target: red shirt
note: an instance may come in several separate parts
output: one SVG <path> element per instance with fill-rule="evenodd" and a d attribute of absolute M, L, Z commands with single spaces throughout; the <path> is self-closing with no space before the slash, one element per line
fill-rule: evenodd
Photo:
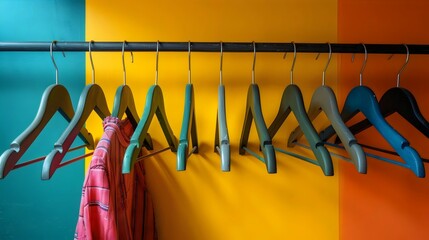
<path fill-rule="evenodd" d="M 122 174 L 122 160 L 126 149 L 133 131 L 132 125 L 127 119 L 122 121 L 115 117 L 108 117 L 103 121 L 104 133 L 95 150 L 83 185 L 79 216 L 76 228 L 74 239 L 83 240 L 117 240 L 115 239 L 126 240 L 139 239 L 150 240 L 157 239 L 154 222 L 153 206 L 145 185 L 144 176 L 143 162 L 136 163 L 132 172 L 128 174 Z"/>

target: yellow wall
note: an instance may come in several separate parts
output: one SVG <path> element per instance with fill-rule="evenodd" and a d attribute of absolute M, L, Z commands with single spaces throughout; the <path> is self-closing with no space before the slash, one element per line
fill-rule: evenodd
<path fill-rule="evenodd" d="M 219 80 L 219 53 L 192 53 L 192 77 L 195 91 L 197 127 L 200 144 L 200 153 L 190 157 L 186 172 L 176 172 L 175 154 L 166 152 L 149 159 L 145 159 L 148 187 L 154 198 L 156 218 L 160 239 L 214 239 L 334 239 L 338 239 L 339 230 L 338 209 L 338 176 L 325 177 L 320 168 L 285 155 L 277 154 L 278 174 L 268 174 L 263 163 L 251 156 L 239 156 L 238 145 L 244 118 L 247 89 L 250 83 L 253 57 L 251 53 L 224 53 L 224 82 L 226 90 L 227 118 L 232 147 L 231 162 L 231 172 L 220 172 L 220 157 L 213 150 L 217 102 L 217 87 Z M 152 1 L 114 1 L 86 0 L 86 40 L 103 41 L 193 41 L 320 42 L 337 40 L 337 1 L 299 0 L 242 0 L 176 1 L 172 0 Z M 183 111 L 185 85 L 187 81 L 187 53 L 171 53 L 161 52 L 159 58 L 159 82 L 164 94 L 167 114 L 175 136 L 179 136 Z M 282 54 L 258 53 L 256 63 L 256 81 L 259 85 L 264 115 L 268 126 L 277 112 L 283 90 L 289 82 L 289 72 L 292 56 L 288 55 L 286 61 L 282 59 Z M 146 92 L 155 79 L 155 53 L 134 53 L 135 62 L 131 65 L 129 53 L 126 57 L 128 82 L 133 91 L 138 111 L 142 114 Z M 93 53 L 96 75 L 96 82 L 101 85 L 111 106 L 116 88 L 122 83 L 121 53 Z M 295 72 L 295 83 L 302 89 L 307 106 L 313 91 L 321 84 L 322 70 L 325 64 L 326 55 L 315 61 L 315 54 L 298 54 Z M 274 139 L 275 145 L 284 148 L 289 133 L 297 124 L 292 116 Z M 168 146 L 158 124 L 154 120 L 150 132 L 158 149 Z M 101 136 L 101 121 L 94 116 L 86 125 L 97 137 Z M 336 61 L 334 57 L 327 74 L 327 84 L 335 88 Z M 253 126 L 248 146 L 257 151 L 258 140 L 256 132 Z M 89 61 L 87 61 L 87 82 L 91 81 Z M 295 146 L 294 152 L 307 152 Z M 338 160 L 334 158 L 335 170 Z"/>

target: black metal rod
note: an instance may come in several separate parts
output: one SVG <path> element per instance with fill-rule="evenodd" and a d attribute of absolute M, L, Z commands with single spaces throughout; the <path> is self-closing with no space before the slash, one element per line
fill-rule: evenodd
<path fill-rule="evenodd" d="M 50 42 L 0 42 L 0 51 L 50 51 Z M 404 44 L 365 44 L 368 54 L 406 54 L 406 49 Z M 292 43 L 264 43 L 260 42 L 256 44 L 256 52 L 293 52 L 294 48 Z M 327 43 L 295 43 L 296 51 L 302 53 L 329 53 L 329 48 Z M 83 52 L 88 51 L 89 42 L 64 42 L 58 41 L 53 46 L 53 51 L 73 51 Z M 359 43 L 331 43 L 332 53 L 364 53 L 363 45 Z M 253 46 L 252 42 L 223 42 L 223 52 L 253 52 Z M 118 52 L 122 51 L 122 42 L 92 42 L 91 51 L 106 52 Z M 191 42 L 191 52 L 220 52 L 220 42 Z M 125 46 L 125 51 L 135 51 L 152 52 L 156 51 L 157 42 L 128 42 Z M 188 51 L 188 42 L 159 42 L 159 51 L 170 52 L 183 52 Z M 410 54 L 429 54 L 429 44 L 407 44 Z"/>

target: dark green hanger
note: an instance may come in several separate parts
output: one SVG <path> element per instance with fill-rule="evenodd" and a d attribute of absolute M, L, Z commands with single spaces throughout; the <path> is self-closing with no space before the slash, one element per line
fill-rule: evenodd
<path fill-rule="evenodd" d="M 222 171 L 230 171 L 230 147 L 228 131 L 226 119 L 225 93 L 225 88 L 223 84 L 223 76 L 222 72 L 223 64 L 223 44 L 221 41 L 220 46 L 220 83 L 218 89 L 218 107 L 216 121 L 216 125 L 215 140 L 214 147 L 215 145 L 214 151 L 219 153 L 221 160 L 221 167 Z"/>
<path fill-rule="evenodd" d="M 326 71 L 331 59 L 332 53 L 330 44 L 328 42 L 329 48 L 329 54 L 328 61 L 323 72 L 322 85 L 313 93 L 310 105 L 307 114 L 311 122 L 323 111 L 326 115 L 343 143 L 346 150 L 349 154 L 352 162 L 360 173 L 366 173 L 367 167 L 366 157 L 364 151 L 348 128 L 345 124 L 340 115 L 335 94 L 331 88 L 325 85 L 325 79 Z M 304 133 L 299 124 L 296 129 L 290 134 L 288 142 L 290 144 L 297 141 Z"/>
<path fill-rule="evenodd" d="M 268 173 L 275 173 L 277 172 L 275 151 L 263 117 L 260 101 L 260 97 L 258 85 L 254 83 L 254 72 L 256 57 L 256 46 L 253 42 L 254 52 L 254 57 L 252 73 L 252 83 L 248 89 L 245 117 L 241 136 L 240 143 L 239 154 L 244 155 L 246 151 L 256 157 L 260 160 L 265 163 Z M 263 159 L 258 156 L 251 151 L 247 147 L 248 140 L 252 123 L 254 119 L 260 143 L 260 149 L 262 150 L 264 157 Z"/>
<path fill-rule="evenodd" d="M 172 152 L 176 152 L 178 147 L 177 139 L 174 135 L 172 130 L 168 122 L 165 110 L 163 96 L 161 88 L 157 85 L 158 79 L 158 54 L 159 42 L 157 43 L 156 64 L 156 77 L 155 84 L 150 87 L 148 92 L 146 96 L 146 101 L 144 110 L 143 115 L 138 124 L 130 140 L 130 144 L 127 148 L 124 156 L 122 173 L 129 173 L 133 167 L 135 163 L 139 161 L 137 157 L 143 145 L 143 142 L 146 137 L 149 127 L 155 114 L 160 124 L 169 145 Z"/>
<path fill-rule="evenodd" d="M 330 176 L 334 174 L 333 169 L 333 164 L 329 152 L 324 146 L 310 120 L 307 116 L 301 92 L 297 85 L 293 84 L 293 70 L 296 58 L 296 48 L 294 43 L 294 58 L 291 70 L 291 83 L 286 88 L 283 93 L 278 113 L 268 130 L 270 137 L 273 138 L 291 112 L 293 112 L 300 126 L 304 133 L 317 160 L 307 160 L 307 161 L 316 165 L 320 166 L 326 176 Z M 294 142 L 288 142 L 288 147 L 294 146 Z M 296 154 L 292 155 L 296 157 Z M 304 159 L 301 156 L 300 159 Z M 283 151 L 281 152 L 288 153 Z"/>

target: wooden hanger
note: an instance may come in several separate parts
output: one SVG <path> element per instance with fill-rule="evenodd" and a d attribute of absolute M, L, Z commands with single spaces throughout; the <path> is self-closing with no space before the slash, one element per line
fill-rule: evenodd
<path fill-rule="evenodd" d="M 38 111 L 34 119 L 30 125 L 11 143 L 10 148 L 5 151 L 0 157 L 0 178 L 4 178 L 11 171 L 22 156 L 28 149 L 56 112 L 59 112 L 69 123 L 74 114 L 74 111 L 69 93 L 66 88 L 58 83 L 58 69 L 54 58 L 52 49 L 55 41 L 51 43 L 50 50 L 51 57 L 56 71 L 56 84 L 51 85 L 46 88 L 42 96 Z M 79 131 L 79 136 L 89 149 L 94 149 L 94 141 L 92 136 L 84 127 Z"/>
<path fill-rule="evenodd" d="M 312 121 L 323 111 L 328 118 L 337 134 L 343 143 L 346 150 L 349 154 L 352 162 L 359 173 L 366 173 L 367 169 L 366 157 L 362 148 L 357 142 L 354 136 L 347 127 L 341 118 L 335 94 L 331 88 L 325 85 L 325 77 L 326 71 L 331 59 L 332 53 L 331 46 L 328 42 L 330 52 L 329 53 L 328 61 L 323 72 L 322 85 L 313 93 L 310 105 L 307 114 L 310 120 Z M 292 144 L 292 143 L 297 141 L 304 133 L 299 124 L 289 136 L 288 143 Z"/>
<path fill-rule="evenodd" d="M 180 171 L 186 170 L 187 159 L 191 155 L 189 154 L 198 153 L 198 144 L 196 124 L 195 113 L 195 106 L 194 93 L 193 86 L 191 82 L 191 66 L 190 64 L 191 60 L 190 56 L 191 46 L 190 42 L 188 42 L 188 60 L 189 64 L 188 75 L 188 84 L 186 85 L 185 96 L 185 106 L 179 142 L 177 153 L 177 170 Z M 189 137 L 191 137 L 192 143 L 192 148 L 189 152 Z"/>
<path fill-rule="evenodd" d="M 425 172 L 422 160 L 416 150 L 410 146 L 409 142 L 387 123 L 381 112 L 374 92 L 369 88 L 362 85 L 362 74 L 366 64 L 367 58 L 367 53 L 365 45 L 363 45 L 365 52 L 365 59 L 360 74 L 360 85 L 352 89 L 348 95 L 341 113 L 342 119 L 346 122 L 355 116 L 360 111 L 374 126 L 378 131 L 393 148 L 405 162 L 405 163 L 393 161 L 388 161 L 391 163 L 408 168 L 414 172 L 419 177 L 425 177 Z M 320 133 L 321 139 L 326 140 L 335 134 L 331 125 L 330 127 Z"/>
<path fill-rule="evenodd" d="M 156 77 L 155 84 L 150 87 L 146 97 L 146 101 L 144 110 L 143 115 L 138 124 L 130 140 L 130 144 L 127 148 L 124 156 L 122 173 L 130 173 L 131 170 L 135 163 L 139 161 L 137 157 L 143 145 L 143 142 L 146 137 L 149 127 L 155 114 L 159 122 L 172 152 L 176 152 L 178 147 L 177 139 L 174 135 L 172 130 L 168 122 L 165 110 L 163 97 L 161 88 L 157 85 L 158 79 L 158 66 L 159 42 L 157 43 L 156 72 Z"/>
<path fill-rule="evenodd" d="M 256 46 L 253 42 L 254 52 L 254 58 L 252 72 L 252 83 L 248 89 L 245 117 L 240 140 L 240 145 L 239 154 L 244 155 L 246 151 L 250 153 L 256 157 L 260 160 L 265 163 L 268 173 L 275 173 L 277 172 L 275 151 L 263 117 L 260 101 L 259 86 L 255 84 L 254 77 L 254 72 L 256 56 Z M 252 123 L 254 119 L 259 139 L 260 145 L 260 149 L 262 150 L 264 158 L 263 159 L 258 156 L 251 151 L 247 147 L 248 140 Z"/>
<path fill-rule="evenodd" d="M 92 112 L 95 111 L 101 119 L 111 115 L 102 89 L 99 85 L 95 84 L 95 78 L 94 67 L 92 69 L 93 83 L 85 86 L 80 96 L 76 112 L 68 126 L 54 145 L 54 149 L 48 154 L 44 161 L 42 171 L 42 179 L 45 180 L 50 179 L 56 170 L 61 166 L 61 162 L 81 129 Z M 91 51 L 89 51 L 91 59 L 91 65 L 93 67 Z M 91 48 L 91 44 L 89 44 L 89 49 Z"/>
<path fill-rule="evenodd" d="M 268 129 L 270 137 L 273 138 L 291 112 L 293 112 L 301 128 L 304 133 L 317 160 L 309 161 L 311 163 L 320 166 L 326 176 L 331 176 L 334 174 L 333 169 L 333 165 L 330 154 L 323 144 L 315 129 L 306 113 L 301 91 L 297 85 L 293 84 L 293 70 L 296 59 L 296 48 L 294 43 L 294 58 L 291 70 L 291 83 L 286 88 L 283 93 L 279 110 L 274 120 Z M 294 142 L 290 141 L 288 143 L 288 147 L 294 146 Z"/>
<path fill-rule="evenodd" d="M 230 145 L 227 125 L 226 118 L 225 93 L 225 88 L 223 84 L 222 66 L 223 64 L 223 46 L 222 42 L 220 43 L 221 49 L 220 75 L 220 83 L 218 89 L 218 107 L 216 121 L 215 143 L 214 144 L 215 148 L 214 151 L 219 153 L 221 160 L 221 167 L 222 171 L 230 171 Z"/>

